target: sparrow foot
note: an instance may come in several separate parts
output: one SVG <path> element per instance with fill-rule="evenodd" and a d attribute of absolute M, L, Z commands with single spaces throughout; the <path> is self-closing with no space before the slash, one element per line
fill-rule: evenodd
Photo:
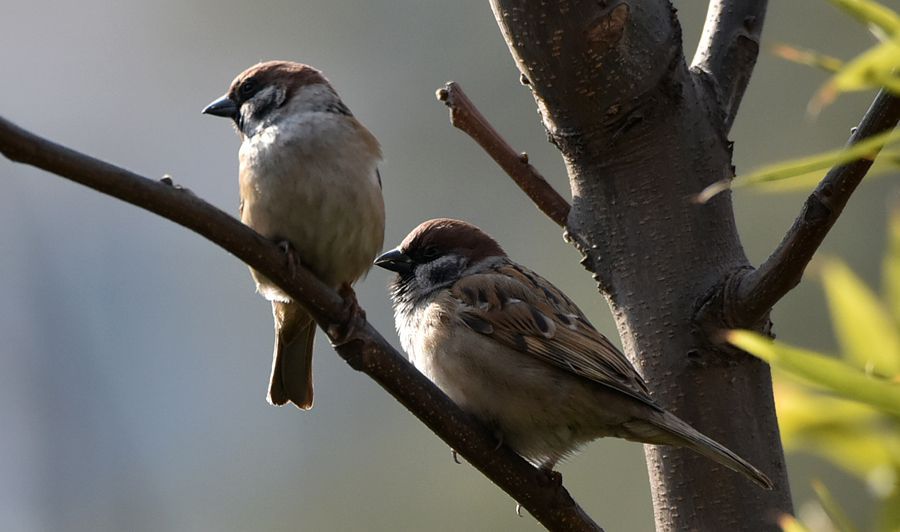
<path fill-rule="evenodd" d="M 494 449 L 495 452 L 499 450 L 504 444 L 504 437 L 502 432 L 498 430 L 494 430 L 494 435 L 497 440 L 497 444 Z"/>
<path fill-rule="evenodd" d="M 294 277 L 299 268 L 302 264 L 300 258 L 290 242 L 286 240 L 277 241 L 277 245 L 285 256 L 287 260 L 289 272 L 292 277 Z"/>
<path fill-rule="evenodd" d="M 174 181 L 172 176 L 168 174 L 164 174 L 159 180 L 160 183 L 167 186 L 188 194 L 193 195 L 195 194 L 191 190 L 176 183 Z"/>
<path fill-rule="evenodd" d="M 540 467 L 541 476 L 539 478 L 539 483 L 543 486 L 558 488 L 562 485 L 562 476 L 559 472 L 555 471 L 550 468 Z"/>
<path fill-rule="evenodd" d="M 457 464 L 461 464 L 458 454 L 456 450 L 451 448 L 451 453 L 453 461 Z"/>
<path fill-rule="evenodd" d="M 333 346 L 338 346 L 346 344 L 355 339 L 359 325 L 366 320 L 366 313 L 359 305 L 355 293 L 348 283 L 344 283 L 337 291 L 342 298 L 344 303 L 344 308 L 342 312 L 344 318 L 341 323 L 330 325 L 327 331 Z"/>

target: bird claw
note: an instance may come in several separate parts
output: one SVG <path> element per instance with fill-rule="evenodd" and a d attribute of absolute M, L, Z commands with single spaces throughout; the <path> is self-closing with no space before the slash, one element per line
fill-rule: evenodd
<path fill-rule="evenodd" d="M 327 332 L 331 340 L 332 345 L 336 347 L 347 344 L 356 338 L 359 324 L 366 320 L 366 313 L 359 305 L 355 293 L 348 283 L 343 283 L 337 291 L 344 301 L 343 317 L 341 323 L 329 325 Z"/>
<path fill-rule="evenodd" d="M 522 509 L 522 505 L 519 503 L 517 503 L 516 506 L 516 515 L 521 518 L 522 516 L 523 518 Z"/>
<path fill-rule="evenodd" d="M 545 468 L 541 468 L 540 470 L 542 474 L 539 481 L 542 486 L 559 487 L 562 485 L 562 475 L 558 472 L 551 469 Z"/>
<path fill-rule="evenodd" d="M 174 182 L 174 180 L 172 176 L 168 174 L 164 174 L 159 180 L 160 183 L 167 186 L 179 191 L 191 195 L 195 194 L 189 189 L 178 184 Z"/>
<path fill-rule="evenodd" d="M 294 277 L 302 263 L 297 253 L 290 242 L 286 240 L 277 241 L 277 245 L 285 256 L 287 261 L 287 264 L 291 277 Z"/>
<path fill-rule="evenodd" d="M 498 430 L 499 431 L 495 431 L 494 435 L 497 440 L 497 444 L 494 449 L 495 452 L 499 450 L 504 444 L 504 440 L 503 433 Z"/>
<path fill-rule="evenodd" d="M 457 464 L 461 464 L 457 451 L 455 449 L 451 449 L 451 453 L 453 461 Z"/>

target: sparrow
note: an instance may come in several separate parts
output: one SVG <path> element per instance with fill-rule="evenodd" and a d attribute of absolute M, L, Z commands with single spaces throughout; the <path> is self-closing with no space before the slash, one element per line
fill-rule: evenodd
<path fill-rule="evenodd" d="M 243 223 L 282 246 L 295 266 L 297 260 L 328 285 L 351 295 L 350 285 L 366 274 L 383 243 L 385 214 L 378 168 L 382 153 L 377 139 L 356 119 L 321 72 L 307 65 L 288 61 L 270 61 L 254 65 L 235 77 L 227 93 L 204 108 L 202 113 L 232 119 L 241 140 L 239 159 L 240 217 Z M 275 346 L 267 400 L 275 406 L 291 402 L 301 409 L 310 409 L 313 403 L 312 354 L 315 324 L 308 312 L 266 277 L 250 269 L 258 292 L 272 303 L 275 326 Z"/>
<path fill-rule="evenodd" d="M 543 277 L 511 260 L 495 240 L 470 223 L 451 219 L 433 219 L 420 224 L 394 249 L 379 256 L 374 264 L 397 274 L 389 287 L 400 341 L 414 365 L 458 405 L 493 430 L 501 442 L 538 467 L 551 473 L 557 463 L 594 439 L 611 436 L 644 443 L 685 447 L 745 475 L 767 490 L 773 487 L 766 475 L 727 448 L 706 436 L 654 402 L 641 376 L 622 353 L 588 321 L 584 314 L 567 296 Z"/>

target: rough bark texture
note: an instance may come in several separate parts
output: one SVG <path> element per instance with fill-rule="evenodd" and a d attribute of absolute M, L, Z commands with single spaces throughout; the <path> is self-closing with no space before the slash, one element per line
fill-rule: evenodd
<path fill-rule="evenodd" d="M 584 266 L 594 273 L 601 293 L 609 300 L 628 356 L 638 366 L 659 402 L 762 469 L 776 483 L 775 491 L 765 492 L 744 479 L 691 452 L 653 446 L 645 447 L 658 530 L 776 530 L 775 515 L 793 511 L 775 414 L 769 368 L 762 362 L 714 343 L 716 330 L 737 326 L 767 329 L 767 317 L 754 324 L 736 322 L 724 313 L 723 288 L 750 268 L 736 232 L 730 193 L 721 194 L 703 206 L 691 202 L 692 195 L 733 172 L 727 131 L 746 81 L 719 85 L 716 68 L 689 70 L 684 58 L 679 24 L 669 1 L 577 1 L 491 0 L 494 13 L 517 64 L 532 89 L 550 138 L 564 155 L 573 198 L 566 233 L 585 256 Z M 744 17 L 742 38 L 759 33 Z M 728 64 L 714 53 L 710 65 Z M 720 45 L 729 39 L 707 39 Z"/>

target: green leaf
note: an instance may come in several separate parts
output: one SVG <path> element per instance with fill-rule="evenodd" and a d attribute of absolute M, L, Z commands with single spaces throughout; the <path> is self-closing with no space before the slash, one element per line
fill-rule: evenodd
<path fill-rule="evenodd" d="M 704 203 L 720 192 L 732 188 L 785 179 L 839 165 L 847 164 L 860 159 L 874 159 L 882 147 L 900 139 L 900 129 L 874 135 L 847 147 L 818 154 L 795 159 L 780 163 L 765 166 L 751 173 L 738 177 L 733 180 L 724 180 L 718 181 L 707 187 L 696 196 L 695 201 L 699 203 Z"/>
<path fill-rule="evenodd" d="M 900 470 L 900 434 L 898 421 L 865 404 L 810 391 L 804 387 L 788 385 L 779 377 L 775 387 L 780 432 L 786 449 L 791 452 L 802 451 L 818 455 L 867 483 L 883 478 L 880 472 Z M 872 487 L 883 490 L 880 485 Z"/>
<path fill-rule="evenodd" d="M 836 397 L 832 395 L 815 391 L 808 387 L 791 384 L 782 377 L 775 381 L 775 393 L 778 404 L 779 423 L 783 430 L 783 437 L 786 441 L 796 437 L 804 437 L 807 433 L 826 431 L 839 427 L 849 432 L 876 432 L 886 419 L 882 412 L 866 404 Z"/>
<path fill-rule="evenodd" d="M 837 58 L 811 50 L 802 49 L 789 44 L 779 43 L 772 46 L 772 53 L 777 56 L 785 60 L 804 65 L 818 68 L 827 72 L 834 73 L 838 72 L 843 67 L 844 62 Z"/>
<path fill-rule="evenodd" d="M 833 259 L 826 262 L 822 269 L 822 276 L 833 324 L 845 358 L 869 373 L 873 371 L 886 377 L 900 375 L 900 334 L 890 314 L 885 310 L 875 294 L 842 262 Z"/>
<path fill-rule="evenodd" d="M 894 93 L 900 93 L 900 80 L 895 76 L 894 71 L 900 64 L 900 39 L 896 36 L 890 40 L 872 47 L 845 64 L 817 93 L 810 103 L 810 112 L 815 115 L 824 107 L 832 103 L 839 93 L 864 90 L 883 87 Z"/>
<path fill-rule="evenodd" d="M 817 170 L 778 180 L 769 181 L 757 184 L 757 190 L 766 193 L 810 192 L 825 176 L 826 170 Z M 900 167 L 900 150 L 894 149 L 884 149 L 879 155 L 865 176 L 867 180 L 897 171 Z"/>
<path fill-rule="evenodd" d="M 813 480 L 812 486 L 822 507 L 835 527 L 838 532 L 856 532 L 857 529 L 845 512 L 839 505 L 825 485 L 820 480 Z"/>
<path fill-rule="evenodd" d="M 830 0 L 831 3 L 850 14 L 862 22 L 867 24 L 871 24 L 876 26 L 888 34 L 892 35 L 900 31 L 900 16 L 895 12 L 889 8 L 871 0 Z"/>
<path fill-rule="evenodd" d="M 814 352 L 774 342 L 770 339 L 751 331 L 733 330 L 727 333 L 727 338 L 730 343 L 764 360 L 775 367 L 827 388 L 840 396 L 865 403 L 896 416 L 900 416 L 900 385 L 891 383 L 873 376 L 869 376 L 846 363 Z"/>
<path fill-rule="evenodd" d="M 895 322 L 900 327 L 900 204 L 892 209 L 889 220 L 887 252 L 883 262 L 882 272 L 884 289 L 887 293 L 887 296 Z"/>

